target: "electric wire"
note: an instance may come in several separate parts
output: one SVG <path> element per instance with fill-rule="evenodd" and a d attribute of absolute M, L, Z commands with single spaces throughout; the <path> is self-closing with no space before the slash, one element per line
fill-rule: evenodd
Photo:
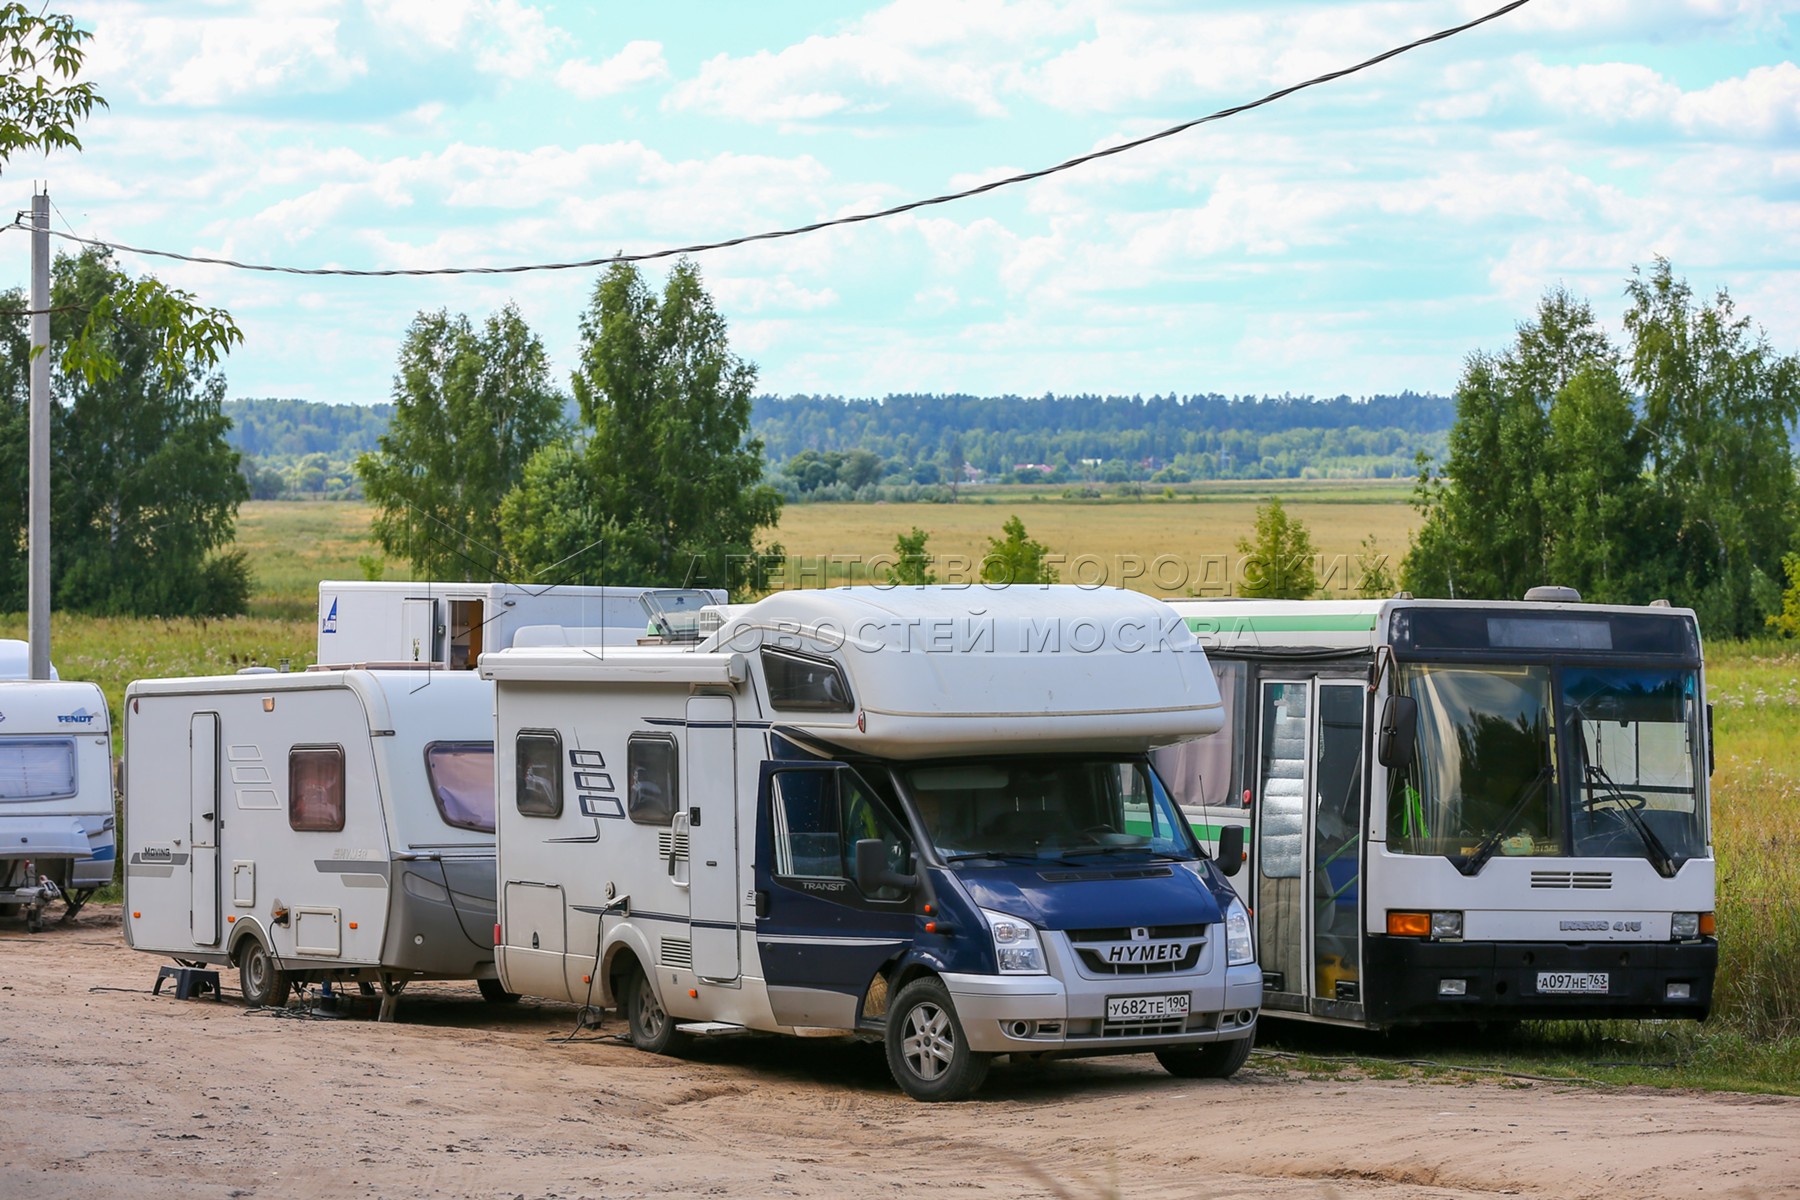
<path fill-rule="evenodd" d="M 311 268 L 245 262 L 229 258 L 194 255 L 142 247 L 50 230 L 50 236 L 88 246 L 191 263 L 276 274 L 365 278 L 519 274 L 540 271 L 557 271 L 642 262 L 702 253 L 757 242 L 789 238 L 827 229 L 884 219 L 931 206 L 943 205 L 1064 172 L 1097 160 L 1128 152 L 1206 124 L 1221 121 L 1274 103 L 1306 89 L 1351 76 L 1416 49 L 1448 39 L 1498 19 L 1524 6 L 1531 0 L 1513 0 L 1486 14 L 1393 48 L 1355 64 L 1277 90 L 1258 99 L 1224 108 L 1134 139 L 1086 153 L 1040 169 L 1017 173 L 971 187 L 867 212 L 846 215 L 792 227 L 713 241 L 628 254 L 622 253 L 571 261 L 480 267 L 397 268 L 385 269 Z M 17 215 L 14 222 L 0 230 L 32 230 Z"/>

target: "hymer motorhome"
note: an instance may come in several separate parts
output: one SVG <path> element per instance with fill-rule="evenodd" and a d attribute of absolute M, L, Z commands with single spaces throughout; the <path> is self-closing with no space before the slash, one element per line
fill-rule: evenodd
<path fill-rule="evenodd" d="M 1248 1057 L 1261 992 L 1247 912 L 1224 878 L 1242 847 L 1209 860 L 1145 757 L 1150 748 L 1215 732 L 1223 720 L 1213 676 L 1191 632 L 1161 603 L 1127 592 L 1018 587 L 855 589 L 780 593 L 749 606 L 709 610 L 693 643 L 627 648 L 540 645 L 484 654 L 480 672 L 496 682 L 500 910 L 496 957 L 502 985 L 513 992 L 623 1009 L 636 1046 L 673 1053 L 697 1024 L 777 1032 L 833 1030 L 884 1040 L 894 1079 L 916 1099 L 960 1099 L 977 1089 L 994 1057 L 1152 1052 L 1177 1075 L 1228 1076 Z"/>

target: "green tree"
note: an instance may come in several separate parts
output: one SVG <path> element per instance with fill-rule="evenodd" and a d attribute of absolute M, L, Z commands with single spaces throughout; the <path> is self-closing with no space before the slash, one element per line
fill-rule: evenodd
<path fill-rule="evenodd" d="M 1398 589 L 1391 567 L 1389 555 L 1381 550 L 1375 536 L 1371 532 L 1360 542 L 1361 552 L 1358 556 L 1358 574 L 1355 590 L 1359 597 L 1369 599 L 1388 598 Z"/>
<path fill-rule="evenodd" d="M 1045 545 L 1029 538 L 1020 518 L 1013 514 L 1003 525 L 1003 536 L 989 539 L 988 549 L 981 562 L 981 578 L 985 584 L 1054 584 L 1058 578 L 1058 571 L 1046 561 L 1050 553 Z"/>
<path fill-rule="evenodd" d="M 467 316 L 443 311 L 419 313 L 407 330 L 393 387 L 394 416 L 375 453 L 361 455 L 355 467 L 376 510 L 371 535 L 386 554 L 408 560 L 416 573 L 427 579 L 493 579 L 506 574 L 501 548 L 501 502 L 522 481 L 532 456 L 564 434 L 562 396 L 551 386 L 544 346 L 510 303 L 476 329 Z"/>
<path fill-rule="evenodd" d="M 164 358 L 168 330 L 121 316 L 99 330 L 100 350 L 117 368 L 105 374 L 57 371 L 52 374 L 52 602 L 59 608 L 107 614 L 210 615 L 244 611 L 251 582 L 243 553 L 230 550 L 238 505 L 249 493 L 236 453 L 225 440 L 229 424 L 220 411 L 225 379 L 193 359 L 171 364 Z M 25 606 L 24 430 L 28 424 L 29 352 L 24 296 L 16 290 L 0 297 L 4 317 L 4 364 L 0 364 L 0 426 L 8 430 L 3 456 L 8 484 L 0 508 L 4 539 L 0 552 L 0 606 L 16 609 Z M 76 313 L 88 311 L 119 288 L 120 275 L 104 250 L 57 258 L 52 275 L 52 307 Z M 57 355 L 78 332 L 73 320 L 63 322 L 53 315 L 51 353 Z"/>
<path fill-rule="evenodd" d="M 930 534 L 915 526 L 909 533 L 898 534 L 894 545 L 895 565 L 888 570 L 885 582 L 894 585 L 924 586 L 938 583 L 938 578 L 930 569 L 931 557 L 926 547 Z"/>
<path fill-rule="evenodd" d="M 780 547 L 758 545 L 757 534 L 777 524 L 781 495 L 763 482 L 762 443 L 748 434 L 755 367 L 731 352 L 726 327 L 691 260 L 675 266 L 659 299 L 630 264 L 616 264 L 601 277 L 581 321 L 581 362 L 573 377 L 574 393 L 588 435 L 582 448 L 552 447 L 540 452 L 501 508 L 503 545 L 520 569 L 542 580 L 571 579 L 662 585 L 707 584 L 746 594 L 764 584 L 763 565 Z"/>
<path fill-rule="evenodd" d="M 1256 513 L 1254 537 L 1237 541 L 1237 549 L 1244 558 L 1245 585 L 1240 593 L 1247 597 L 1265 599 L 1304 599 L 1313 596 L 1319 589 L 1316 565 L 1316 553 L 1310 533 L 1302 523 L 1288 515 L 1279 498 L 1272 497 L 1267 505 L 1259 506 Z"/>
<path fill-rule="evenodd" d="M 1780 611 L 1766 617 L 1766 625 L 1785 637 L 1791 638 L 1800 637 L 1800 554 L 1791 553 L 1784 556 L 1783 564 L 1786 586 L 1782 593 Z"/>

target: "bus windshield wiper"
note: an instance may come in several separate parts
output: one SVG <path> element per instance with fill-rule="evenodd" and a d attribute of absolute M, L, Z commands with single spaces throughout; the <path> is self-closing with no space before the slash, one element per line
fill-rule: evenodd
<path fill-rule="evenodd" d="M 1591 786 L 1594 781 L 1600 783 L 1610 795 L 1628 825 L 1636 832 L 1646 849 L 1648 859 L 1660 876 L 1672 879 L 1677 869 L 1672 857 L 1636 807 L 1631 804 L 1625 794 L 1600 766 L 1590 763 L 1585 768 Z"/>
<path fill-rule="evenodd" d="M 1464 876 L 1477 876 L 1497 849 L 1509 830 L 1523 812 L 1533 796 L 1551 776 L 1551 767 L 1546 763 L 1535 776 L 1525 784 L 1512 808 L 1506 815 L 1472 852 L 1451 861 Z"/>

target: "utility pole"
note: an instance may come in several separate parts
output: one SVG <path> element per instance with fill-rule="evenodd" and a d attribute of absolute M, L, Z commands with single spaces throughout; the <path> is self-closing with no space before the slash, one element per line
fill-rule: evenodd
<path fill-rule="evenodd" d="M 30 296 L 30 370 L 28 571 L 28 606 L 29 678 L 46 681 L 51 675 L 50 640 L 50 310 L 49 198 L 46 191 L 32 195 L 32 274 Z"/>

